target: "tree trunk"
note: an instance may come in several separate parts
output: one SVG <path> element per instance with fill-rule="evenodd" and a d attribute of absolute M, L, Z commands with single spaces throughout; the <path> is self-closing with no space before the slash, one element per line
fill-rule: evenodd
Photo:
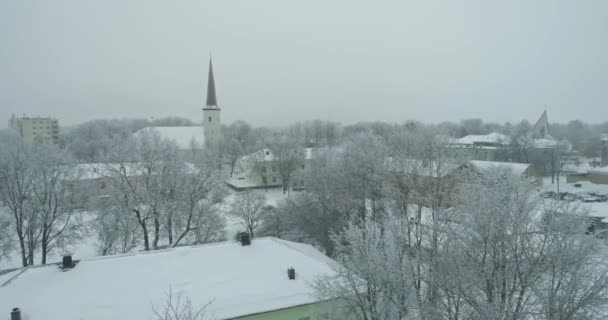
<path fill-rule="evenodd" d="M 153 220 L 154 224 L 154 234 L 153 245 L 153 249 L 158 249 L 158 244 L 160 236 L 160 223 L 158 217 L 158 211 L 157 213 L 155 209 Z"/>
<path fill-rule="evenodd" d="M 21 252 L 22 264 L 23 267 L 27 267 L 28 266 L 27 259 L 27 252 L 25 244 L 25 240 L 21 232 L 18 232 L 18 235 Z"/>
<path fill-rule="evenodd" d="M 248 227 L 250 235 L 250 238 L 253 239 L 254 237 L 254 232 L 253 227 L 254 226 L 250 225 Z"/>
<path fill-rule="evenodd" d="M 143 236 L 144 242 L 144 248 L 145 252 L 150 250 L 149 239 L 148 231 L 145 219 L 142 219 L 141 215 L 140 210 L 136 209 L 133 209 L 134 214 L 135 213 L 137 220 L 138 223 L 142 229 Z"/>
<path fill-rule="evenodd" d="M 169 245 L 173 244 L 173 235 L 172 224 L 172 220 L 171 215 L 169 215 L 167 221 L 167 229 L 168 235 Z"/>

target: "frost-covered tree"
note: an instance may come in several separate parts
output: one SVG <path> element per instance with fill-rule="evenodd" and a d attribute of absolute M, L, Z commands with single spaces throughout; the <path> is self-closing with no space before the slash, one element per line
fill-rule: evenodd
<path fill-rule="evenodd" d="M 32 207 L 37 217 L 37 225 L 39 229 L 39 236 L 41 259 L 41 264 L 46 264 L 48 253 L 58 247 L 63 248 L 81 238 L 83 225 L 77 208 L 82 205 L 75 202 L 74 193 L 74 185 L 79 178 L 79 173 L 73 170 L 75 162 L 67 151 L 58 149 L 54 146 L 44 145 L 36 145 L 34 164 L 37 168 L 37 173 L 32 185 Z"/>
<path fill-rule="evenodd" d="M 12 238 L 11 226 L 11 222 L 9 214 L 5 214 L 4 210 L 0 209 L 0 261 L 14 251 L 14 242 Z"/>
<path fill-rule="evenodd" d="M 173 200 L 178 172 L 183 164 L 179 159 L 179 155 L 176 144 L 163 138 L 155 131 L 149 131 L 116 145 L 110 156 L 107 168 L 114 188 L 119 190 L 118 198 L 131 213 L 135 215 L 138 225 L 141 227 L 145 250 L 157 249 L 161 235 L 163 219 L 163 213 L 166 208 Z"/>
<path fill-rule="evenodd" d="M 98 210 L 96 218 L 92 223 L 92 227 L 97 237 L 97 242 L 98 254 L 105 255 L 120 253 L 127 253 L 137 247 L 141 231 L 134 217 L 128 213 L 127 209 L 121 207 L 122 201 L 110 202 L 106 204 Z"/>
<path fill-rule="evenodd" d="M 205 231 L 210 227 L 217 227 L 217 223 L 221 223 L 221 217 L 219 217 L 215 206 L 219 201 L 218 193 L 222 188 L 222 181 L 220 172 L 214 164 L 215 158 L 204 152 L 200 152 L 196 158 L 196 165 L 191 165 L 185 162 L 178 172 L 174 197 L 172 197 L 173 204 L 169 209 L 167 213 L 170 218 L 167 228 L 172 235 L 175 230 L 175 239 L 170 235 L 169 242 L 170 246 L 177 246 L 192 232 L 198 230 L 195 234 L 200 235 L 206 234 L 205 239 L 197 237 L 195 242 L 207 242 L 212 235 Z"/>
<path fill-rule="evenodd" d="M 286 135 L 278 135 L 269 140 L 268 147 L 272 152 L 273 159 L 278 169 L 278 174 L 281 176 L 283 193 L 288 192 L 291 182 L 292 174 L 304 160 L 304 151 L 301 145 L 300 146 L 294 138 Z"/>
<path fill-rule="evenodd" d="M 266 217 L 267 209 L 265 206 L 267 200 L 265 194 L 261 192 L 253 190 L 251 191 L 245 191 L 237 194 L 230 213 L 234 216 L 239 218 L 242 224 L 248 231 L 252 238 L 253 238 L 256 231 Z"/>
<path fill-rule="evenodd" d="M 1 140 L 0 153 L 0 199 L 13 219 L 12 225 L 18 242 L 23 267 L 34 264 L 34 253 L 37 248 L 38 238 L 37 220 L 31 204 L 33 186 L 38 170 L 34 164 L 34 150 L 19 137 L 11 134 L 0 136 Z"/>
<path fill-rule="evenodd" d="M 30 144 L 25 143 L 20 137 L 10 135 L 0 137 L 0 199 L 6 209 L 12 217 L 11 225 L 15 232 L 14 236 L 18 242 L 23 266 L 34 265 L 34 257 L 37 252 L 41 252 L 41 263 L 46 263 L 48 253 L 57 248 L 64 248 L 78 239 L 82 225 L 75 208 L 79 205 L 73 198 L 74 194 L 73 185 L 78 178 L 78 174 L 73 169 L 73 160 L 67 152 L 56 147 L 36 143 Z"/>
<path fill-rule="evenodd" d="M 344 231 L 332 238 L 335 244 L 335 258 L 341 263 L 341 267 L 337 268 L 337 275 L 330 278 L 322 277 L 316 281 L 316 289 L 319 296 L 324 299 L 339 299 L 349 309 L 353 319 L 378 320 L 416 319 L 417 313 L 415 309 L 414 298 L 415 294 L 412 273 L 412 252 L 405 233 L 406 217 L 388 215 L 376 220 L 353 221 L 348 224 Z"/>

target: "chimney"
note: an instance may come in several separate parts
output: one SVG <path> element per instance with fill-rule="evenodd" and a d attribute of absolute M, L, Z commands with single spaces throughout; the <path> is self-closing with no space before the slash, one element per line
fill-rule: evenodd
<path fill-rule="evenodd" d="M 19 308 L 13 308 L 11 312 L 11 320 L 21 320 L 21 312 Z"/>
<path fill-rule="evenodd" d="M 289 280 L 295 280 L 296 275 L 295 270 L 293 267 L 291 267 L 287 269 L 287 273 Z"/>
<path fill-rule="evenodd" d="M 65 255 L 67 256 L 63 256 L 62 265 L 62 269 L 65 270 L 70 269 L 74 267 L 74 263 L 71 255 Z"/>
<path fill-rule="evenodd" d="M 252 243 L 251 242 L 250 234 L 246 232 L 241 232 L 238 237 L 240 242 L 242 246 L 248 246 Z"/>

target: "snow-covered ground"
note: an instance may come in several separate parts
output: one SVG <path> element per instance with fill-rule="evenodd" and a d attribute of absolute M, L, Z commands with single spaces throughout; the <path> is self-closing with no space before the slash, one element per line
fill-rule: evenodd
<path fill-rule="evenodd" d="M 587 181 L 577 182 L 582 186 L 576 187 L 574 183 L 565 183 L 565 177 L 560 177 L 560 192 L 566 192 L 576 194 L 584 194 L 592 192 L 597 193 L 608 194 L 608 185 L 593 184 L 593 183 Z M 590 208 L 590 216 L 603 217 L 608 218 L 608 202 L 593 202 L 591 203 L 584 203 L 584 205 Z M 543 191 L 557 191 L 557 183 L 551 183 L 551 178 L 544 178 Z M 604 219 L 605 222 L 608 219 Z"/>
<path fill-rule="evenodd" d="M 70 254 L 74 256 L 74 259 L 84 259 L 98 256 L 97 237 L 94 231 L 90 226 L 92 220 L 96 213 L 92 212 L 83 212 L 83 218 L 88 225 L 88 229 L 86 233 L 88 236 L 71 246 L 66 250 L 56 250 L 50 253 L 47 260 L 49 263 L 60 262 L 63 255 Z M 226 239 L 230 240 L 234 239 L 237 233 L 241 231 L 245 231 L 245 227 L 241 223 L 239 218 L 229 214 L 231 207 L 238 193 L 231 191 L 224 199 L 220 207 L 220 213 L 225 216 L 226 224 L 224 231 Z M 19 251 L 15 251 L 7 258 L 0 258 L 0 270 L 19 268 L 22 266 Z M 275 205 L 288 196 L 287 194 L 284 195 L 280 189 L 270 189 L 267 191 L 259 191 L 265 193 L 268 200 L 267 205 Z M 35 260 L 36 265 L 40 262 L 40 254 L 37 254 Z"/>

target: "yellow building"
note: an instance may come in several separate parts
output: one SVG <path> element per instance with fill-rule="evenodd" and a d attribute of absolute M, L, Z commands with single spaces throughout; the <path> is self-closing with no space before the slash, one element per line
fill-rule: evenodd
<path fill-rule="evenodd" d="M 9 120 L 9 128 L 16 132 L 27 142 L 38 142 L 52 144 L 59 144 L 59 127 L 58 120 L 50 117 L 45 118 L 39 117 L 22 117 L 18 118 L 13 114 Z"/>

